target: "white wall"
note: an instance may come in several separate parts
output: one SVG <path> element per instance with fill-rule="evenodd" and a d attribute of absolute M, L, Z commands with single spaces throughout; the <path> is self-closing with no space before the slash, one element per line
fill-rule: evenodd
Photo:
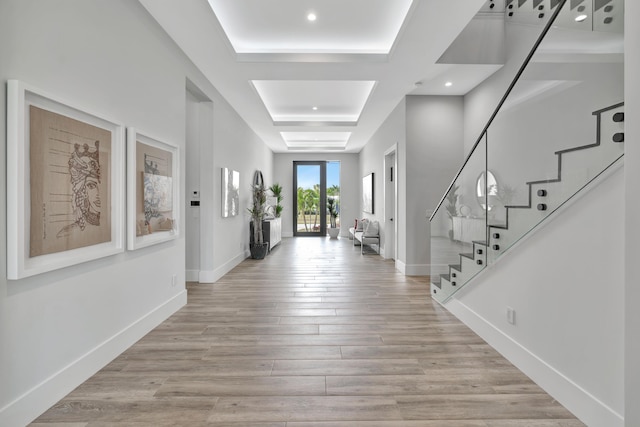
<path fill-rule="evenodd" d="M 463 154 L 463 98 L 458 96 L 407 96 L 406 101 L 406 144 L 407 160 L 406 167 L 407 181 L 406 218 L 408 229 L 406 245 L 408 270 L 418 275 L 429 275 L 430 244 L 429 220 L 426 213 L 433 211 L 461 165 Z"/>
<path fill-rule="evenodd" d="M 408 96 L 395 109 L 360 153 L 360 174 L 363 176 L 371 172 L 375 172 L 375 188 L 376 196 L 374 214 L 362 214 L 384 224 L 384 201 L 381 196 L 384 185 L 384 152 L 397 143 L 397 160 L 398 210 L 396 219 L 398 228 L 396 266 L 403 273 L 409 275 L 427 275 L 429 271 L 429 252 L 430 248 L 428 210 L 433 210 L 461 164 L 463 152 L 463 97 L 431 96 Z M 381 238 L 384 247 L 384 226 Z"/>
<path fill-rule="evenodd" d="M 510 253 L 456 295 L 446 306 L 507 358 L 589 426 L 621 426 L 624 407 L 623 307 L 624 303 L 624 209 L 624 174 L 621 168 L 549 221 L 519 246 L 511 249 Z M 509 325 L 506 320 L 507 305 L 516 310 L 516 325 Z"/>
<path fill-rule="evenodd" d="M 75 106 L 109 117 L 161 139 L 179 144 L 181 154 L 181 180 L 185 180 L 186 77 L 195 83 L 216 105 L 219 123 L 227 128 L 216 135 L 221 144 L 225 141 L 231 147 L 241 138 L 249 140 L 241 149 L 254 148 L 254 153 L 245 156 L 244 173 L 263 164 L 268 177 L 271 172 L 271 153 L 263 148 L 217 93 L 158 26 L 139 3 L 128 0 L 95 1 L 79 0 L 51 1 L 21 0 L 3 0 L 0 4 L 0 99 L 6 99 L 6 79 L 18 79 L 67 100 Z M 185 235 L 173 241 L 17 281 L 6 281 L 6 229 L 0 227 L 0 336 L 0 425 L 24 425 L 53 404 L 185 303 Z M 5 150 L 0 150 L 0 224 L 6 221 Z M 235 246 L 226 253 L 225 242 L 218 242 L 219 263 L 237 252 L 245 236 L 238 233 L 223 236 Z M 227 164 L 232 167 L 239 156 L 229 154 L 232 148 L 221 148 L 217 153 L 215 168 Z M 184 190 L 181 196 L 181 230 L 185 229 Z M 5 117 L 6 102 L 0 102 L 0 116 Z M 5 123 L 0 122 L 0 135 L 5 138 Z M 172 275 L 177 275 L 177 286 L 171 287 Z"/>
<path fill-rule="evenodd" d="M 203 168 L 208 168 L 214 179 L 206 182 L 213 182 L 213 235 L 209 236 L 213 242 L 213 271 L 201 271 L 200 282 L 215 282 L 249 255 L 249 227 L 250 217 L 247 211 L 251 201 L 251 184 L 256 170 L 261 170 L 266 183 L 271 181 L 273 174 L 273 153 L 232 109 L 223 107 L 221 101 L 214 100 L 214 127 L 213 141 L 202 141 L 207 144 L 213 143 L 213 158 L 211 162 L 201 163 L 201 177 Z M 222 218 L 222 186 L 221 169 L 226 167 L 240 172 L 240 212 L 236 217 Z"/>
<path fill-rule="evenodd" d="M 295 214 L 293 203 L 294 198 L 293 191 L 293 161 L 340 161 L 340 222 L 341 226 L 340 235 L 344 237 L 349 237 L 348 229 L 359 215 L 361 178 L 359 174 L 358 154 L 336 154 L 332 153 L 320 154 L 298 153 L 299 154 L 277 153 L 274 156 L 274 165 L 273 180 L 267 180 L 268 186 L 278 182 L 283 188 L 283 193 L 282 232 L 284 237 L 293 237 L 293 218 Z"/>
<path fill-rule="evenodd" d="M 396 172 L 397 186 L 397 217 L 395 218 L 397 230 L 396 239 L 397 243 L 396 266 L 401 272 L 405 273 L 407 254 L 406 242 L 407 238 L 407 228 L 405 200 L 407 188 L 406 155 L 406 106 L 404 98 L 396 107 L 360 152 L 358 184 L 358 217 L 366 217 L 380 222 L 381 246 L 385 246 L 385 239 L 384 230 L 385 226 L 383 190 L 384 186 L 384 162 L 385 152 L 396 145 L 396 158 L 397 168 Z M 362 212 L 362 177 L 373 172 L 374 174 L 374 215 Z"/>
<path fill-rule="evenodd" d="M 640 147 L 637 143 L 640 139 L 640 78 L 640 26 L 637 21 L 640 16 L 640 1 L 627 1 L 625 7 L 625 140 L 629 141 L 625 147 L 625 181 L 626 185 L 625 200 L 625 235 L 626 239 L 625 246 L 625 321 L 624 325 L 625 333 L 625 427 L 640 426 L 640 355 L 640 311 L 637 306 L 640 301 L 640 244 L 640 222 L 637 218 L 640 211 L 640 192 L 637 187 L 640 180 Z"/>

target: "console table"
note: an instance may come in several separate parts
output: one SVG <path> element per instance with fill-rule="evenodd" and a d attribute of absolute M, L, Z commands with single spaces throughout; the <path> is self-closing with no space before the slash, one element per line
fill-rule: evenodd
<path fill-rule="evenodd" d="M 486 232 L 486 219 L 482 218 L 455 216 L 452 218 L 453 226 L 453 239 L 457 241 L 467 242 L 478 241 L 483 241 L 487 239 Z"/>

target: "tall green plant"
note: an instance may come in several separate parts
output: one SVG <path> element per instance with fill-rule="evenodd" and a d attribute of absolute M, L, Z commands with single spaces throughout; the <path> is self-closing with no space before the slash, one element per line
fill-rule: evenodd
<path fill-rule="evenodd" d="M 448 216 L 451 220 L 451 227 L 448 233 L 450 239 L 453 239 L 453 217 L 458 216 L 458 209 L 457 204 L 458 200 L 458 196 L 457 192 L 459 188 L 459 185 L 454 185 L 449 192 L 446 197 L 447 204 L 445 207 Z"/>
<path fill-rule="evenodd" d="M 254 243 L 262 244 L 264 241 L 262 226 L 262 222 L 266 215 L 266 204 L 267 196 L 266 189 L 263 183 L 252 185 L 252 206 L 248 209 L 253 223 L 254 233 Z"/>
<path fill-rule="evenodd" d="M 330 216 L 330 222 L 331 228 L 336 228 L 337 226 L 338 210 L 338 205 L 337 200 L 333 197 L 328 197 L 327 202 L 327 209 Z"/>
<path fill-rule="evenodd" d="M 269 187 L 269 191 L 272 193 L 273 197 L 276 197 L 277 202 L 275 207 L 275 211 L 274 213 L 276 217 L 277 218 L 281 217 L 281 212 L 282 214 L 283 207 L 281 204 L 284 198 L 282 194 L 283 189 L 281 185 L 277 183 L 275 183 Z"/>
<path fill-rule="evenodd" d="M 447 195 L 446 200 L 447 200 L 447 204 L 445 208 L 448 215 L 451 218 L 458 215 L 458 210 L 457 206 L 458 196 L 457 192 L 459 188 L 459 185 L 454 185 L 450 191 Z"/>

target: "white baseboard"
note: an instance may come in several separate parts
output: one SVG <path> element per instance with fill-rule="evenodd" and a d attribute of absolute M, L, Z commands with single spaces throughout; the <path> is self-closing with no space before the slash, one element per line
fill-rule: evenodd
<path fill-rule="evenodd" d="M 251 253 L 247 251 L 239 254 L 234 257 L 219 267 L 214 270 L 210 271 L 206 271 L 202 270 L 199 272 L 199 276 L 197 280 L 200 283 L 214 283 L 217 281 L 247 258 Z"/>
<path fill-rule="evenodd" d="M 408 265 L 405 265 L 405 273 L 403 273 L 407 276 L 425 276 L 429 275 L 430 270 L 430 266 L 427 264 L 412 264 Z"/>
<path fill-rule="evenodd" d="M 452 313 L 501 354 L 583 422 L 589 426 L 624 427 L 624 417 L 616 412 L 558 371 L 475 312 L 459 300 L 453 299 L 444 305 Z"/>
<path fill-rule="evenodd" d="M 69 393 L 109 363 L 150 331 L 169 317 L 186 304 L 187 300 L 187 292 L 184 290 L 102 343 L 25 393 L 12 402 L 0 409 L 0 426 L 18 426 L 27 425 Z"/>
<path fill-rule="evenodd" d="M 188 282 L 197 282 L 199 281 L 199 277 L 200 271 L 198 270 L 186 270 L 185 273 L 185 280 Z"/>
<path fill-rule="evenodd" d="M 406 276 L 425 276 L 429 275 L 430 269 L 430 265 L 426 264 L 410 264 L 408 265 L 402 262 L 403 261 L 396 260 L 396 269 Z"/>
<path fill-rule="evenodd" d="M 293 232 L 291 231 L 282 231 L 282 235 L 283 239 L 285 237 L 293 237 Z"/>

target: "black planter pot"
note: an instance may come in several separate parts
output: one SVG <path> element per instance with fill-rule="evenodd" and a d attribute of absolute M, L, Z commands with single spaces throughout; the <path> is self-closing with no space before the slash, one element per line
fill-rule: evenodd
<path fill-rule="evenodd" d="M 267 253 L 269 246 L 269 242 L 265 242 L 263 243 L 250 243 L 250 247 L 251 257 L 253 259 L 264 259 Z"/>

